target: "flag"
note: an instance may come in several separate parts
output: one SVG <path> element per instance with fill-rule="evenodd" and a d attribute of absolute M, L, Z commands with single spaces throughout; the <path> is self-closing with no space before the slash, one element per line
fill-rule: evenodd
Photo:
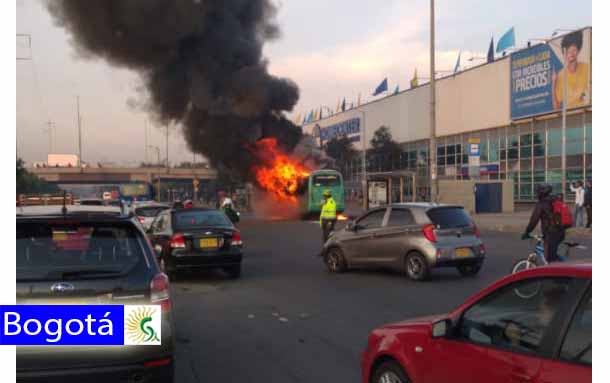
<path fill-rule="evenodd" d="M 337 112 L 341 111 L 341 101 L 339 98 L 337 105 L 336 112 L 339 113 Z"/>
<path fill-rule="evenodd" d="M 393 94 L 395 95 L 399 93 L 399 85 L 397 85 L 395 89 Z"/>
<path fill-rule="evenodd" d="M 492 36 L 488 51 L 487 58 L 487 63 L 490 63 L 494 61 L 494 45 L 493 38 Z"/>
<path fill-rule="evenodd" d="M 307 121 L 305 122 L 309 123 L 312 122 L 313 118 L 313 110 L 311 110 L 307 118 Z"/>
<path fill-rule="evenodd" d="M 507 49 L 515 46 L 515 38 L 514 27 L 511 27 L 498 41 L 496 49 L 496 53 L 498 53 L 507 50 Z"/>
<path fill-rule="evenodd" d="M 324 118 L 323 117 L 323 111 L 322 107 L 320 107 L 319 118 L 320 119 Z"/>
<path fill-rule="evenodd" d="M 378 85 L 373 94 L 373 96 L 376 96 L 384 92 L 387 92 L 388 90 L 388 86 L 387 77 Z"/>
<path fill-rule="evenodd" d="M 300 115 L 299 113 L 295 119 L 295 124 L 297 125 L 301 124 L 302 117 L 301 113 Z"/>
<path fill-rule="evenodd" d="M 411 88 L 417 87 L 418 86 L 418 82 L 417 71 L 415 68 L 413 77 L 410 82 Z"/>
<path fill-rule="evenodd" d="M 346 110 L 346 101 L 344 97 L 341 107 L 341 111 L 345 112 L 344 111 Z"/>
<path fill-rule="evenodd" d="M 358 101 L 357 105 L 360 106 L 361 104 L 361 94 L 359 93 L 358 97 Z"/>
<path fill-rule="evenodd" d="M 457 61 L 454 68 L 454 73 L 457 73 L 460 68 L 461 50 L 458 55 Z"/>
<path fill-rule="evenodd" d="M 319 119 L 318 110 L 315 110 L 313 117 L 313 119 L 314 121 Z"/>

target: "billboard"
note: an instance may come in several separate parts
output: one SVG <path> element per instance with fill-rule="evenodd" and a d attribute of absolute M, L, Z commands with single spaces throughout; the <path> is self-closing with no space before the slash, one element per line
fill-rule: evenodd
<path fill-rule="evenodd" d="M 566 93 L 567 105 L 568 109 L 591 105 L 591 28 L 572 32 L 539 45 L 513 53 L 510 60 L 511 68 L 510 72 L 511 82 L 511 119 L 514 120 L 560 110 L 564 101 L 564 92 Z"/>

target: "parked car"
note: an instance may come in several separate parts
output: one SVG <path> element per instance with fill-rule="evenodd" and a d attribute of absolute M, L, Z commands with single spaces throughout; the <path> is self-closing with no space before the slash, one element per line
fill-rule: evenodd
<path fill-rule="evenodd" d="M 532 269 L 508 276 L 475 295 L 451 313 L 414 319 L 381 327 L 371 333 L 361 362 L 363 383 L 392 383 L 425 382 L 429 383 L 548 382 L 561 383 L 592 382 L 592 264 L 573 264 L 563 263 Z"/>
<path fill-rule="evenodd" d="M 155 219 L 148 232 L 151 241 L 159 258 L 159 263 L 165 272 L 172 278 L 176 277 L 179 272 L 185 270 L 221 269 L 234 278 L 239 278 L 241 274 L 242 252 L 242 241 L 240 232 L 223 212 L 212 209 L 201 208 L 183 209 L 163 210 Z"/>
<path fill-rule="evenodd" d="M 481 269 L 485 256 L 485 248 L 476 225 L 466 211 L 460 206 L 425 203 L 402 203 L 373 209 L 351 222 L 344 228 L 335 232 L 326 243 L 323 252 L 324 260 L 330 272 L 341 272 L 351 268 L 382 267 L 406 272 L 407 276 L 415 280 L 423 280 L 429 275 L 431 268 L 444 267 L 455 267 L 464 276 L 475 276 Z"/>
<path fill-rule="evenodd" d="M 137 218 L 144 229 L 148 230 L 155 218 L 161 211 L 165 210 L 170 209 L 170 206 L 162 204 L 154 203 L 147 204 L 139 204 L 134 207 L 134 212 Z"/>
<path fill-rule="evenodd" d="M 169 383 L 173 381 L 174 341 L 168 277 L 159 268 L 152 248 L 134 217 L 122 214 L 120 208 L 70 205 L 62 213 L 62 206 L 40 206 L 17 208 L 16 223 L 16 304 L 146 304 L 160 305 L 162 311 L 161 346 L 97 347 L 65 346 L 42 347 L 17 346 L 17 382 L 117 381 Z M 61 282 L 62 290 L 54 288 Z"/>

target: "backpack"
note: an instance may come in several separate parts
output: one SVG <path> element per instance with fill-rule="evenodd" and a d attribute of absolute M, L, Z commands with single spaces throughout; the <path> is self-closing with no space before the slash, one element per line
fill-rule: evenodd
<path fill-rule="evenodd" d="M 230 206 L 226 206 L 223 210 L 228 217 L 232 223 L 236 223 L 240 221 L 240 218 L 236 211 Z"/>
<path fill-rule="evenodd" d="M 563 201 L 558 198 L 555 198 L 552 203 L 552 207 L 553 217 L 552 219 L 553 225 L 559 228 L 565 229 L 569 228 L 573 226 L 573 219 L 572 214 L 569 208 Z"/>

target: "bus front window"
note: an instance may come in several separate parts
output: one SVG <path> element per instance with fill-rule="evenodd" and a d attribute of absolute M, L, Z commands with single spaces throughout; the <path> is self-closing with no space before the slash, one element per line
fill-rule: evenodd
<path fill-rule="evenodd" d="M 327 187 L 338 186 L 340 185 L 340 181 L 339 176 L 335 175 L 316 175 L 313 179 L 313 185 L 317 187 Z"/>

